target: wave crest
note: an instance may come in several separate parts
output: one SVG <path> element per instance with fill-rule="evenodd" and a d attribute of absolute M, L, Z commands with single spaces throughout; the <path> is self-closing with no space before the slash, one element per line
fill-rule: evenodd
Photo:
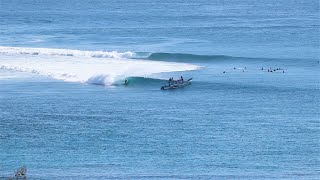
<path fill-rule="evenodd" d="M 105 58 L 117 58 L 115 59 L 124 58 L 131 58 L 135 56 L 135 52 L 125 52 L 121 53 L 116 51 L 109 51 L 111 52 L 105 51 L 84 51 L 78 50 L 64 49 L 60 49 L 40 48 L 35 48 L 15 47 L 8 47 L 0 46 L 0 54 L 10 54 L 31 55 L 40 55 L 61 56 L 67 56 L 84 57 Z"/>
<path fill-rule="evenodd" d="M 223 55 L 197 55 L 193 54 L 175 53 L 153 53 L 148 56 L 148 59 L 153 60 L 173 61 L 182 61 L 180 62 L 187 61 L 199 61 L 216 60 L 222 60 L 238 58 L 239 57 L 235 57 Z"/>

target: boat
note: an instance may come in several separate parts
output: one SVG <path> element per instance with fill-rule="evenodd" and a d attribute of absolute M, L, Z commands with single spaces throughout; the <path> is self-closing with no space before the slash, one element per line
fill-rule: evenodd
<path fill-rule="evenodd" d="M 185 81 L 183 80 L 176 80 L 170 81 L 165 84 L 161 87 L 161 90 L 165 90 L 176 89 L 184 87 L 191 84 L 192 78 L 189 79 Z"/>

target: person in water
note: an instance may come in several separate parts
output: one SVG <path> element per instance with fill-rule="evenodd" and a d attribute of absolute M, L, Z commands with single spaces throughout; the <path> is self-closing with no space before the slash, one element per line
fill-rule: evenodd
<path fill-rule="evenodd" d="M 126 84 L 124 85 L 128 85 L 128 80 L 126 79 L 124 83 Z"/>
<path fill-rule="evenodd" d="M 184 81 L 182 75 L 181 77 L 181 81 Z"/>

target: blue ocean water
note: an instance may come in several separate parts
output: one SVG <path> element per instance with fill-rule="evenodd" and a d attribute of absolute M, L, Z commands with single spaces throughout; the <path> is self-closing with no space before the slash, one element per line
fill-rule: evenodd
<path fill-rule="evenodd" d="M 316 179 L 320 176 L 319 87 L 319 2 L 315 0 L 304 1 L 288 0 L 253 1 L 245 0 L 218 1 L 186 0 L 182 1 L 112 0 L 105 1 L 97 0 L 68 1 L 56 0 L 0 0 L 0 179 L 13 176 L 15 170 L 22 166 L 27 166 L 29 179 L 273 179 Z M 194 77 L 192 84 L 185 88 L 169 91 L 161 91 L 159 87 L 171 77 L 180 78 Z M 127 86 L 123 84 L 124 79 L 130 80 Z"/>

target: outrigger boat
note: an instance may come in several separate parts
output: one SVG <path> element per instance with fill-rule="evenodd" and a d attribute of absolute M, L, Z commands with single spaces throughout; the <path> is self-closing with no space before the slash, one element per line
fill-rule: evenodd
<path fill-rule="evenodd" d="M 161 90 L 167 90 L 181 88 L 191 84 L 192 78 L 189 79 L 185 81 L 183 80 L 173 80 L 167 82 L 169 83 L 164 84 L 161 88 Z"/>

